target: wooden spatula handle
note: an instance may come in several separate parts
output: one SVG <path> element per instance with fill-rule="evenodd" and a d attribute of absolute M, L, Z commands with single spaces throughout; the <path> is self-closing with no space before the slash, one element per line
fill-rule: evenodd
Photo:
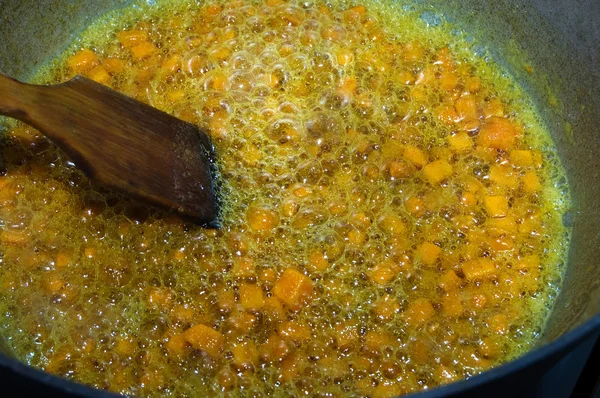
<path fill-rule="evenodd" d="M 212 145 L 207 135 L 192 124 L 183 121 L 81 76 L 60 84 L 47 86 L 33 85 L 18 82 L 8 77 L 0 75 L 0 114 L 20 120 L 32 126 L 48 137 L 70 157 L 87 175 L 108 187 L 159 206 L 174 209 L 181 214 L 200 222 L 207 223 L 214 221 L 218 210 L 211 177 Z"/>
<path fill-rule="evenodd" d="M 0 73 L 0 114 L 21 120 L 27 117 L 25 109 L 26 106 L 24 102 L 25 98 L 29 96 L 30 93 L 29 86 L 21 83 Z"/>

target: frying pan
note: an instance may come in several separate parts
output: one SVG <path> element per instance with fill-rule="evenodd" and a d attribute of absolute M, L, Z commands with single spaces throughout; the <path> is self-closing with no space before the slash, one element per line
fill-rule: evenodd
<path fill-rule="evenodd" d="M 563 222 L 573 228 L 567 269 L 560 294 L 537 348 L 519 359 L 467 380 L 419 394 L 424 397 L 445 396 L 506 396 L 508 385 L 513 396 L 526 394 L 525 386 L 545 372 L 582 340 L 600 331 L 600 131 L 599 123 L 600 111 L 600 0 L 474 0 L 449 1 L 437 0 L 399 0 L 423 11 L 429 19 L 438 10 L 450 22 L 466 31 L 488 50 L 487 55 L 504 66 L 531 95 L 551 133 L 568 176 L 573 205 Z M 103 14 L 127 5 L 128 0 L 1 0 L 0 5 L 0 72 L 27 80 L 39 66 L 66 47 L 75 35 Z M 9 378 L 23 388 L 21 392 L 34 391 L 65 396 L 101 396 L 106 394 L 35 370 L 12 358 L 0 335 L 0 378 Z M 533 75 L 526 72 L 525 65 L 533 67 Z"/>

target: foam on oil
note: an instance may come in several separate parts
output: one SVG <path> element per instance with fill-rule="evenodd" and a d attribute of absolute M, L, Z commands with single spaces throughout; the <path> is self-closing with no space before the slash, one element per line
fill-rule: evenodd
<path fill-rule="evenodd" d="M 150 5 L 143 2 L 100 19 L 35 79 L 39 82 L 61 82 L 73 74 L 66 67 L 67 58 L 82 47 L 94 50 L 103 59 L 117 57 L 127 64 L 124 72 L 112 74 L 106 84 L 211 131 L 225 183 L 222 231 L 207 231 L 178 221 L 89 184 L 61 153 L 21 125 L 8 143 L 2 228 L 18 234 L 5 241 L 1 268 L 3 329 L 18 356 L 31 364 L 96 387 L 127 394 L 187 396 L 219 393 L 297 395 L 307 393 L 362 395 L 415 391 L 474 374 L 520 355 L 535 344 L 560 286 L 569 234 L 560 219 L 570 206 L 564 173 L 547 132 L 527 95 L 493 61 L 473 55 L 473 46 L 434 15 L 424 15 L 393 2 L 365 1 L 369 21 L 357 21 L 343 13 L 355 2 L 294 2 L 271 6 L 256 2 L 213 2 L 224 6 L 212 20 L 201 12 L 204 2 L 165 1 Z M 434 111 L 452 99 L 436 83 L 425 89 L 418 101 L 412 89 L 419 74 L 439 60 L 439 50 L 448 46 L 463 79 L 481 79 L 480 108 L 499 97 L 507 117 L 524 125 L 518 148 L 543 153 L 544 166 L 537 171 L 544 187 L 538 195 L 527 195 L 489 184 L 485 159 L 475 153 L 452 158 L 455 175 L 440 187 L 429 186 L 415 167 L 407 177 L 389 178 L 388 159 L 398 140 L 424 150 L 431 159 L 448 155 L 447 140 L 453 129 L 436 120 Z M 210 324 L 235 341 L 265 342 L 279 324 L 267 314 L 256 314 L 257 327 L 241 334 L 232 314 L 220 310 L 219 293 L 236 290 L 241 281 L 260 284 L 267 296 L 271 295 L 270 271 L 277 275 L 290 266 L 310 274 L 317 295 L 309 307 L 286 318 L 311 325 L 312 339 L 293 348 L 307 359 L 294 382 L 281 381 L 280 364 L 258 363 L 251 372 L 234 370 L 230 354 L 215 360 L 195 351 L 185 358 L 172 357 L 164 346 L 169 337 L 196 323 Z M 516 239 L 514 249 L 494 254 L 501 276 L 463 287 L 464 313 L 455 317 L 444 316 L 437 280 L 444 271 L 461 268 L 465 238 L 453 220 L 468 215 L 485 224 L 485 210 L 466 211 L 457 200 L 469 175 L 496 193 L 515 197 L 514 212 L 540 220 L 533 235 Z M 355 320 L 363 331 L 383 330 L 395 337 L 395 347 L 373 359 L 361 349 L 337 352 L 330 333 L 338 323 Z M 135 28 L 147 31 L 157 50 L 150 59 L 136 60 L 115 40 L 115 32 Z M 511 288 L 520 278 L 509 273 L 517 258 L 535 253 L 543 260 L 535 287 Z M 436 314 L 426 326 L 412 329 L 402 315 L 413 301 L 424 297 L 435 304 Z M 493 335 L 487 320 L 498 313 L 509 314 L 509 329 L 498 338 L 501 354 L 482 356 L 481 341 Z M 431 269 L 418 263 L 414 253 L 420 242 L 432 240 L 452 255 Z M 277 227 L 265 235 L 249 229 L 247 216 L 254 207 L 268 208 L 281 218 Z M 369 278 L 375 268 L 389 260 L 404 266 L 395 279 L 380 287 Z M 380 222 L 391 215 L 399 217 L 408 231 L 401 241 Z M 408 197 L 420 197 L 429 210 L 427 218 L 410 213 L 404 204 Z M 384 321 L 373 310 L 376 302 L 388 298 L 398 305 Z M 403 60 L 401 48 L 407 43 L 417 43 L 424 50 L 416 60 Z M 327 258 L 329 268 L 315 271 L 310 256 L 319 251 Z M 485 292 L 489 305 L 476 311 L 468 306 L 472 298 Z M 180 56 L 176 74 L 160 66 L 174 55 Z M 180 307 L 192 309 L 192 320 L 180 320 L 175 314 Z M 351 49 L 353 61 L 342 66 L 337 55 Z M 326 368 L 324 358 L 332 358 L 345 366 Z M 431 360 L 421 363 L 418 354 L 424 345 Z M 355 89 L 341 90 L 350 78 L 357 80 Z M 362 356 L 369 358 L 370 365 L 361 369 Z"/>

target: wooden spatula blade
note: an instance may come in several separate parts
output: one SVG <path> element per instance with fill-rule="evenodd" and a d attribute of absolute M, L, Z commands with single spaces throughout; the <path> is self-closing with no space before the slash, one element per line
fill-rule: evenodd
<path fill-rule="evenodd" d="M 76 165 L 92 178 L 113 189 L 144 200 L 158 206 L 174 209 L 182 215 L 203 223 L 213 222 L 217 216 L 217 207 L 212 174 L 214 155 L 213 148 L 208 136 L 195 126 L 83 77 L 78 76 L 67 82 L 53 86 L 38 86 L 22 85 L 25 92 L 20 95 L 25 113 L 18 118 L 38 129 L 52 140 L 72 158 Z"/>

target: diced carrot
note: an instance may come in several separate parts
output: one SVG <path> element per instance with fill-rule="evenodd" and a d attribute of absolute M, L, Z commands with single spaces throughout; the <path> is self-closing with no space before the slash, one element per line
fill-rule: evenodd
<path fill-rule="evenodd" d="M 464 205 L 469 207 L 473 206 L 477 204 L 477 199 L 475 195 L 473 193 L 469 192 L 464 192 L 460 198 L 460 203 Z"/>
<path fill-rule="evenodd" d="M 265 73 L 263 77 L 264 82 L 273 89 L 278 88 L 281 82 L 280 78 L 275 74 L 273 73 Z"/>
<path fill-rule="evenodd" d="M 454 295 L 445 295 L 442 299 L 441 303 L 443 312 L 445 316 L 452 317 L 458 317 L 463 311 L 463 306 L 461 301 L 459 297 Z"/>
<path fill-rule="evenodd" d="M 278 298 L 274 297 L 270 297 L 265 299 L 265 304 L 263 308 L 263 312 L 267 314 L 271 317 L 276 320 L 282 320 L 285 316 L 285 311 L 282 304 Z"/>
<path fill-rule="evenodd" d="M 453 370 L 449 367 L 441 365 L 439 365 L 436 370 L 436 376 L 438 380 L 439 380 L 441 384 L 446 384 L 455 381 L 459 379 L 459 377 L 454 370 Z"/>
<path fill-rule="evenodd" d="M 341 66 L 345 66 L 349 64 L 353 61 L 354 57 L 353 53 L 349 50 L 344 48 L 345 49 L 341 49 L 336 52 L 336 59 L 339 65 Z"/>
<path fill-rule="evenodd" d="M 228 60 L 231 56 L 232 53 L 230 49 L 226 47 L 220 47 L 211 51 L 210 53 L 213 58 L 218 61 L 224 61 Z"/>
<path fill-rule="evenodd" d="M 428 161 L 426 154 L 423 151 L 416 147 L 411 145 L 407 145 L 404 150 L 404 157 L 413 163 L 415 166 L 420 168 L 426 165 Z"/>
<path fill-rule="evenodd" d="M 388 321 L 392 319 L 400 310 L 400 306 L 396 299 L 390 295 L 386 295 L 381 297 L 374 302 L 372 309 L 374 313 L 380 320 L 384 321 Z"/>
<path fill-rule="evenodd" d="M 438 285 L 447 292 L 451 292 L 457 290 L 462 282 L 462 281 L 456 274 L 453 270 L 447 270 L 444 274 L 440 279 Z"/>
<path fill-rule="evenodd" d="M 248 210 L 246 214 L 247 220 L 251 228 L 257 231 L 268 231 L 274 229 L 278 225 L 279 221 L 279 216 L 276 212 L 271 210 L 264 207 L 251 206 Z"/>
<path fill-rule="evenodd" d="M 487 297 L 483 294 L 477 294 L 473 296 L 472 295 L 471 302 L 474 308 L 480 309 L 485 307 L 487 303 Z"/>
<path fill-rule="evenodd" d="M 89 246 L 84 248 L 84 255 L 85 257 L 90 259 L 95 257 L 97 253 L 97 249 L 94 247 Z"/>
<path fill-rule="evenodd" d="M 304 358 L 298 353 L 292 353 L 282 361 L 280 369 L 280 381 L 285 382 L 292 380 L 297 377 L 302 367 L 304 362 Z"/>
<path fill-rule="evenodd" d="M 503 165 L 494 164 L 490 167 L 489 176 L 489 180 L 501 186 L 510 188 L 514 188 L 518 187 L 518 176 L 513 172 L 512 167 Z"/>
<path fill-rule="evenodd" d="M 389 333 L 384 331 L 376 330 L 367 333 L 364 340 L 363 350 L 374 354 L 378 354 L 382 352 L 386 347 L 393 346 L 395 342 L 394 337 Z"/>
<path fill-rule="evenodd" d="M 511 150 L 515 145 L 517 137 L 517 130 L 514 124 L 507 119 L 499 117 L 491 117 L 483 124 L 477 138 L 477 143 L 484 147 L 502 150 Z"/>
<path fill-rule="evenodd" d="M 477 93 L 481 88 L 481 80 L 479 77 L 475 76 L 469 79 L 466 85 L 467 88 L 470 93 Z"/>
<path fill-rule="evenodd" d="M 120 355 L 127 355 L 127 356 L 131 355 L 135 352 L 136 346 L 134 339 L 123 337 L 119 337 L 115 343 L 115 351 Z M 167 342 L 167 349 L 169 345 Z"/>
<path fill-rule="evenodd" d="M 411 196 L 406 200 L 405 204 L 406 210 L 410 213 L 414 215 L 420 215 L 424 210 L 424 206 L 423 202 L 419 197 L 415 196 Z"/>
<path fill-rule="evenodd" d="M 233 357 L 233 362 L 238 368 L 243 369 L 247 369 L 258 364 L 259 356 L 257 348 L 255 344 L 251 341 L 244 341 L 246 342 L 234 344 L 231 350 Z"/>
<path fill-rule="evenodd" d="M 185 331 L 183 335 L 186 341 L 191 344 L 194 348 L 202 350 L 216 358 L 218 357 L 224 345 L 225 337 L 219 332 L 212 328 L 202 324 L 198 324 Z"/>
<path fill-rule="evenodd" d="M 459 122 L 461 119 L 456 110 L 452 105 L 441 105 L 435 112 L 435 113 L 440 121 L 449 126 Z"/>
<path fill-rule="evenodd" d="M 258 320 L 256 316 L 252 314 L 242 311 L 234 311 L 229 317 L 228 321 L 231 326 L 237 330 L 243 333 L 249 333 L 257 324 Z"/>
<path fill-rule="evenodd" d="M 410 42 L 404 45 L 402 53 L 402 56 L 405 61 L 419 61 L 423 59 L 424 55 L 424 50 L 420 43 L 416 41 Z"/>
<path fill-rule="evenodd" d="M 384 285 L 394 279 L 398 273 L 399 269 L 388 261 L 384 263 L 376 265 L 370 272 L 371 277 L 374 282 L 380 285 Z"/>
<path fill-rule="evenodd" d="M 451 149 L 455 152 L 465 152 L 471 150 L 473 146 L 473 141 L 471 137 L 465 132 L 460 132 L 453 135 L 448 138 L 448 142 Z"/>
<path fill-rule="evenodd" d="M 393 214 L 384 215 L 380 220 L 379 224 L 383 230 L 387 233 L 391 235 L 402 235 L 406 230 L 405 224 L 399 216 Z"/>
<path fill-rule="evenodd" d="M 123 47 L 129 48 L 134 47 L 138 45 L 147 41 L 148 39 L 148 33 L 143 30 L 129 30 L 125 31 L 121 31 L 117 33 L 117 38 Z"/>
<path fill-rule="evenodd" d="M 366 238 L 366 234 L 360 229 L 355 228 L 350 230 L 347 235 L 347 239 L 349 243 L 355 246 L 359 246 L 364 243 L 364 242 Z"/>
<path fill-rule="evenodd" d="M 299 198 L 304 198 L 311 195 L 313 193 L 313 189 L 311 187 L 304 184 L 298 184 L 293 186 L 291 190 L 292 190 L 293 195 Z"/>
<path fill-rule="evenodd" d="M 488 243 L 491 249 L 495 251 L 499 251 L 512 250 L 514 247 L 514 242 L 512 238 L 508 237 L 489 237 L 488 239 Z"/>
<path fill-rule="evenodd" d="M 394 179 L 406 178 L 410 176 L 414 172 L 415 168 L 407 162 L 403 161 L 390 161 L 387 165 L 388 170 L 391 178 Z"/>
<path fill-rule="evenodd" d="M 528 150 L 512 150 L 510 154 L 510 159 L 512 164 L 517 167 L 530 167 L 534 165 L 533 156 L 532 151 Z"/>
<path fill-rule="evenodd" d="M 491 259 L 485 258 L 481 258 L 472 260 L 465 262 L 462 266 L 462 270 L 467 280 L 471 281 L 481 279 L 490 278 L 496 274 L 496 267 L 494 263 Z"/>
<path fill-rule="evenodd" d="M 497 117 L 502 118 L 504 115 L 504 106 L 501 100 L 497 98 L 493 98 L 483 109 L 483 113 L 485 118 Z"/>
<path fill-rule="evenodd" d="M 309 254 L 309 264 L 314 270 L 319 271 L 324 271 L 329 267 L 329 263 L 325 254 L 322 249 L 312 249 Z"/>
<path fill-rule="evenodd" d="M 148 296 L 148 304 L 154 307 L 164 308 L 170 304 L 173 298 L 173 295 L 171 291 L 164 288 L 154 287 L 149 290 Z"/>
<path fill-rule="evenodd" d="M 68 59 L 67 63 L 70 69 L 75 73 L 82 73 L 87 71 L 99 64 L 99 60 L 97 55 L 93 51 L 89 49 L 85 49 L 79 51 L 72 56 Z"/>
<path fill-rule="evenodd" d="M 187 343 L 183 333 L 179 333 L 170 337 L 166 345 L 168 350 L 170 354 L 177 356 L 182 356 L 185 352 L 186 347 Z"/>
<path fill-rule="evenodd" d="M 344 20 L 347 24 L 357 24 L 361 22 L 365 14 L 366 10 L 367 9 L 363 6 L 354 6 L 356 7 L 352 7 L 347 10 L 343 12 Z"/>
<path fill-rule="evenodd" d="M 490 330 L 497 334 L 503 335 L 508 332 L 508 317 L 504 314 L 497 314 L 488 318 L 487 323 Z"/>
<path fill-rule="evenodd" d="M 49 293 L 57 293 L 65 286 L 65 282 L 61 274 L 61 273 L 53 271 L 45 274 L 44 273 L 42 285 L 45 291 Z"/>
<path fill-rule="evenodd" d="M 472 96 L 468 95 L 460 98 L 456 101 L 455 106 L 456 110 L 458 114 L 461 119 L 478 119 L 479 115 L 478 116 L 477 104 L 475 100 Z"/>
<path fill-rule="evenodd" d="M 440 84 L 441 88 L 447 91 L 451 91 L 455 89 L 457 86 L 459 82 L 458 76 L 455 73 L 451 72 L 443 72 L 441 75 L 440 80 Z"/>
<path fill-rule="evenodd" d="M 434 316 L 435 312 L 430 300 L 424 298 L 420 298 L 415 300 L 411 302 L 406 310 L 403 314 L 405 320 L 409 326 L 414 327 L 422 325 Z"/>
<path fill-rule="evenodd" d="M 443 160 L 438 160 L 428 164 L 423 168 L 423 173 L 426 179 L 432 184 L 438 184 L 445 179 L 451 176 L 453 172 L 453 168 L 447 161 Z"/>
<path fill-rule="evenodd" d="M 485 337 L 481 340 L 478 348 L 479 352 L 487 358 L 494 358 L 501 354 L 502 348 L 496 336 Z"/>
<path fill-rule="evenodd" d="M 487 229 L 488 233 L 492 236 L 497 237 L 504 235 L 510 234 L 510 235 L 518 233 L 518 227 L 515 218 L 511 216 L 508 216 L 504 218 L 494 218 L 488 219 L 487 224 Z"/>
<path fill-rule="evenodd" d="M 313 292 L 313 283 L 307 276 L 291 268 L 287 268 L 276 283 L 273 289 L 274 294 L 278 298 L 293 311 L 297 311 L 312 300 Z"/>
<path fill-rule="evenodd" d="M 290 348 L 284 339 L 283 339 L 276 334 L 271 334 L 265 343 L 261 345 L 260 353 L 261 357 L 273 362 L 278 362 L 284 359 L 290 352 Z"/>
<path fill-rule="evenodd" d="M 349 76 L 351 77 L 346 77 L 341 80 L 338 86 L 338 88 L 341 92 L 345 93 L 350 94 L 354 93 L 357 87 L 357 81 L 355 77 L 353 76 Z"/>
<path fill-rule="evenodd" d="M 208 4 L 203 10 L 203 12 L 207 15 L 212 16 L 216 16 L 220 14 L 223 9 L 222 5 L 216 4 Z M 284 2 L 281 0 L 267 0 L 267 4 L 271 6 L 272 5 L 268 3 L 270 2 L 277 2 L 277 4 L 281 4 Z"/>
<path fill-rule="evenodd" d="M 110 74 L 122 73 L 125 69 L 125 63 L 123 60 L 116 58 L 107 58 L 103 60 L 102 64 L 107 72 Z"/>
<path fill-rule="evenodd" d="M 27 232 L 23 231 L 17 231 L 12 229 L 3 229 L 0 233 L 0 242 L 6 244 L 19 245 L 23 245 L 29 241 L 29 236 Z"/>
<path fill-rule="evenodd" d="M 329 25 L 322 28 L 321 29 L 321 37 L 326 40 L 333 42 L 339 42 L 345 37 L 344 30 L 335 25 Z"/>
<path fill-rule="evenodd" d="M 177 90 L 173 91 L 170 91 L 166 93 L 166 97 L 171 103 L 175 103 L 182 100 L 185 96 L 185 91 L 183 90 Z"/>
<path fill-rule="evenodd" d="M 136 45 L 130 49 L 132 55 L 135 60 L 142 60 L 149 57 L 155 53 L 157 49 L 152 43 L 148 42 L 144 42 Z"/>
<path fill-rule="evenodd" d="M 343 214 L 347 209 L 347 205 L 341 201 L 334 201 L 333 203 L 332 201 L 328 207 L 329 212 L 334 215 L 336 215 Z"/>
<path fill-rule="evenodd" d="M 171 310 L 170 316 L 173 320 L 181 322 L 191 322 L 194 317 L 195 312 L 193 308 L 183 304 L 179 304 L 174 306 Z"/>
<path fill-rule="evenodd" d="M 235 296 L 233 291 L 222 291 L 217 294 L 217 305 L 220 311 L 225 312 L 230 312 L 236 306 Z"/>
<path fill-rule="evenodd" d="M 442 250 L 440 247 L 430 242 L 423 242 L 419 247 L 417 251 L 419 257 L 422 263 L 426 265 L 431 265 L 435 264 Z"/>
<path fill-rule="evenodd" d="M 386 381 L 382 383 L 378 383 L 372 391 L 372 398 L 387 398 L 401 396 L 407 394 L 410 390 L 401 382 Z"/>
<path fill-rule="evenodd" d="M 174 73 L 179 71 L 181 68 L 181 57 L 179 54 L 175 54 L 173 55 L 172 55 L 164 61 L 161 67 L 165 70 L 169 71 Z"/>
<path fill-rule="evenodd" d="M 341 349 L 345 349 L 350 347 L 356 343 L 359 339 L 360 335 L 358 326 L 356 321 L 351 320 L 336 324 L 334 328 L 335 334 L 334 334 L 337 346 Z"/>
<path fill-rule="evenodd" d="M 61 250 L 57 255 L 54 264 L 55 268 L 60 269 L 67 267 L 70 264 L 72 260 L 73 255 L 71 251 L 67 250 Z"/>
<path fill-rule="evenodd" d="M 110 75 L 109 74 L 103 66 L 99 65 L 90 70 L 90 71 L 86 72 L 86 76 L 92 80 L 96 81 L 98 83 L 103 84 L 107 83 L 110 79 Z"/>
<path fill-rule="evenodd" d="M 265 302 L 263 293 L 261 287 L 255 284 L 245 283 L 240 286 L 239 290 L 240 298 L 240 302 L 243 308 L 247 310 L 254 310 L 261 309 L 264 305 Z"/>
<path fill-rule="evenodd" d="M 539 255 L 535 254 L 534 255 L 530 255 L 522 257 L 516 264 L 515 266 L 517 270 L 529 270 L 533 269 L 538 268 L 540 264 L 540 260 Z"/>
<path fill-rule="evenodd" d="M 356 13 L 360 15 L 365 15 L 366 13 L 366 7 L 361 5 L 357 5 L 359 6 L 354 6 L 348 9 L 351 11 Z"/>
<path fill-rule="evenodd" d="M 522 179 L 523 186 L 523 190 L 528 193 L 533 193 L 541 191 L 542 186 L 537 175 L 535 171 L 530 171 L 523 176 Z"/>
<path fill-rule="evenodd" d="M 311 330 L 306 324 L 294 321 L 289 321 L 281 323 L 278 329 L 278 333 L 282 338 L 291 340 L 297 342 L 303 342 L 309 340 L 311 337 Z"/>
<path fill-rule="evenodd" d="M 185 251 L 182 249 L 178 249 L 173 251 L 173 259 L 176 261 L 181 261 L 185 260 Z"/>
<path fill-rule="evenodd" d="M 507 216 L 508 210 L 508 199 L 504 196 L 486 196 L 484 199 L 485 208 L 488 215 L 493 218 L 502 218 Z"/>

